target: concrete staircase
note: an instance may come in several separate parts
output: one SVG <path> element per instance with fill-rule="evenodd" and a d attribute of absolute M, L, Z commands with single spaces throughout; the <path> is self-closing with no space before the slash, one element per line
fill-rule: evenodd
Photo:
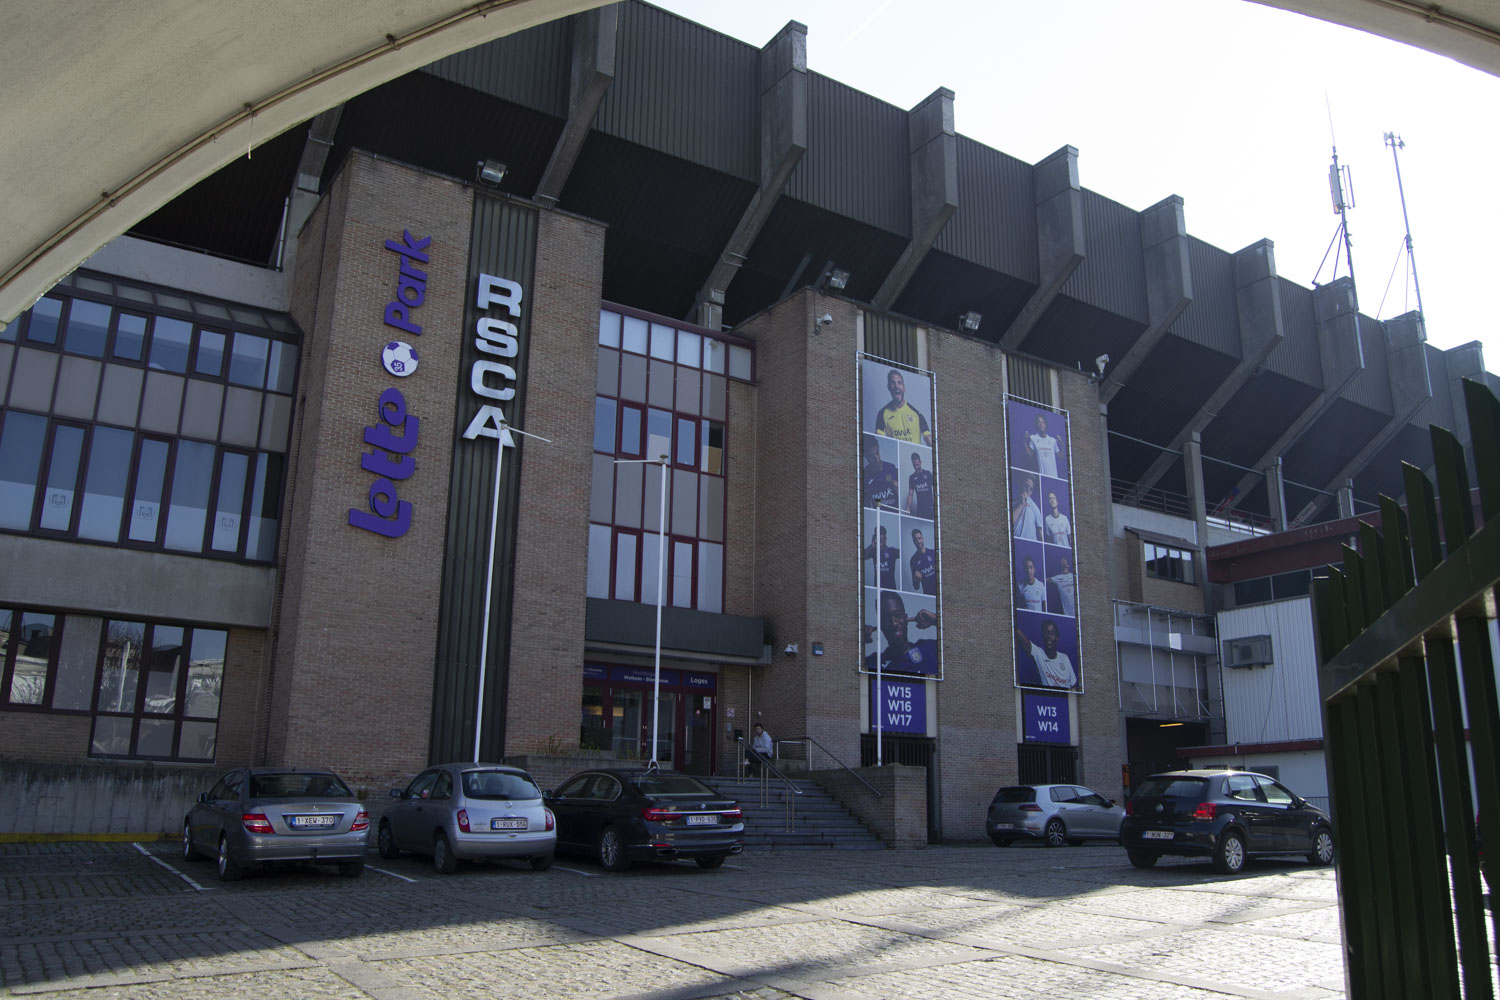
<path fill-rule="evenodd" d="M 886 849 L 886 845 L 865 827 L 862 822 L 837 802 L 815 782 L 807 779 L 790 779 L 803 794 L 794 796 L 780 780 L 773 777 L 767 783 L 766 805 L 761 805 L 761 785 L 758 779 L 714 776 L 702 779 L 722 795 L 736 800 L 744 813 L 746 851 L 811 850 L 821 849 L 870 851 Z M 794 798 L 793 829 L 788 832 L 786 801 Z"/>

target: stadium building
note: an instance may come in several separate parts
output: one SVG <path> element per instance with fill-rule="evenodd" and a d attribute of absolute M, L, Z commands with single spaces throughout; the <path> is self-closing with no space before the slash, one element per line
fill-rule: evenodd
<path fill-rule="evenodd" d="M 1225 710 L 1213 616 L 1234 592 L 1210 587 L 1206 547 L 1372 511 L 1378 493 L 1401 494 L 1400 461 L 1431 466 L 1428 423 L 1462 427 L 1458 378 L 1487 380 L 1479 347 L 1431 348 L 1416 314 L 1384 322 L 1357 313 L 1347 279 L 1311 290 L 1279 277 L 1270 240 L 1228 251 L 1191 237 L 1179 197 L 1136 211 L 1084 187 L 1075 148 L 1028 164 L 960 135 L 950 90 L 899 109 L 809 70 L 804 27 L 793 22 L 759 48 L 630 0 L 490 42 L 378 87 L 266 143 L 116 239 L 0 332 L 0 752 L 7 781 L 44 789 L 10 831 L 174 829 L 183 799 L 228 765 L 316 762 L 378 790 L 439 759 L 647 759 L 704 776 L 735 771 L 741 735 L 763 722 L 784 754 L 819 770 L 889 764 L 895 802 L 923 804 L 929 837 L 973 838 L 998 784 L 1074 780 L 1118 797 L 1127 765 L 1223 742 Z M 85 789 L 110 809 L 77 810 Z"/>

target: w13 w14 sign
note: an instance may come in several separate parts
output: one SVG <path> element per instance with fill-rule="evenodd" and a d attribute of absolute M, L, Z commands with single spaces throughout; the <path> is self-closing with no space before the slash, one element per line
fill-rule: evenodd
<path fill-rule="evenodd" d="M 1067 697 L 1034 694 L 1023 692 L 1022 702 L 1023 714 L 1023 742 L 1028 743 L 1036 742 L 1066 744 L 1072 744 L 1071 721 Z"/>

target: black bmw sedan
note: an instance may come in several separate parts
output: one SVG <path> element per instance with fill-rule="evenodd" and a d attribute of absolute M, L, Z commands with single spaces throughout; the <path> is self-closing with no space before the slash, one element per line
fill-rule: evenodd
<path fill-rule="evenodd" d="M 1304 855 L 1311 864 L 1328 865 L 1334 859 L 1334 842 L 1330 817 L 1270 777 L 1246 771 L 1192 770 L 1154 774 L 1143 781 L 1127 803 L 1119 838 L 1133 866 L 1149 868 L 1163 855 L 1210 857 L 1218 873 L 1237 874 L 1251 857 L 1276 855 Z"/>
<path fill-rule="evenodd" d="M 594 857 L 609 871 L 624 871 L 635 861 L 692 859 L 702 868 L 718 868 L 728 856 L 743 851 L 744 823 L 739 806 L 691 776 L 661 771 L 593 770 L 572 776 L 544 798 L 557 820 L 557 850 Z"/>

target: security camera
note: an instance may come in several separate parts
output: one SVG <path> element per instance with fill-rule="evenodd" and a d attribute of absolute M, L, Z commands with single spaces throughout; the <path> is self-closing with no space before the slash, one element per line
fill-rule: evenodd
<path fill-rule="evenodd" d="M 817 319 L 817 324 L 824 327 L 829 326 L 833 323 L 833 318 L 830 313 L 825 313 Z"/>
<path fill-rule="evenodd" d="M 1099 375 L 1102 376 L 1106 368 L 1110 361 L 1110 355 L 1106 353 L 1099 356 L 1095 359 L 1095 364 Z"/>
<path fill-rule="evenodd" d="M 784 649 L 784 654 L 789 657 L 798 653 L 798 645 L 794 643 L 790 643 Z"/>

